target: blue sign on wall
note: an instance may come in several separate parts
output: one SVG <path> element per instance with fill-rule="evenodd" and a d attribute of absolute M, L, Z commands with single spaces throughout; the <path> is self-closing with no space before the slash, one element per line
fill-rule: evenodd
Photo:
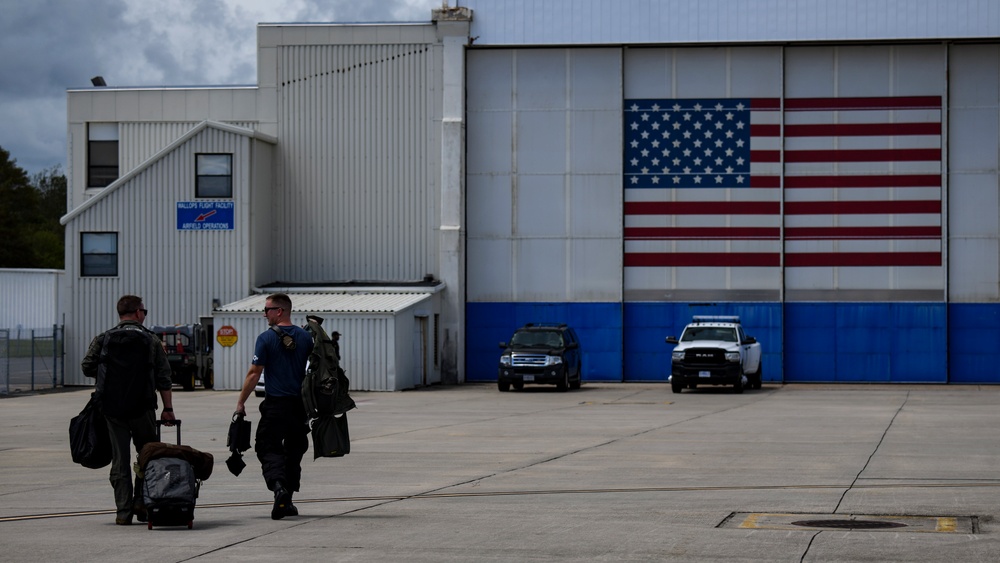
<path fill-rule="evenodd" d="M 177 230 L 234 230 L 234 202 L 228 201 L 195 201 L 193 202 L 177 202 Z"/>

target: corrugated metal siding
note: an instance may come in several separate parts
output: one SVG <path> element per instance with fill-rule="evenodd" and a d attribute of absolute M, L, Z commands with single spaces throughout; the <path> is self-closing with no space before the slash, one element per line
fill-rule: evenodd
<path fill-rule="evenodd" d="M 246 245 L 251 224 L 241 215 L 239 201 L 246 197 L 248 179 L 249 137 L 208 128 L 104 197 L 67 225 L 67 252 L 72 254 L 74 269 L 68 273 L 73 298 L 68 305 L 67 327 L 74 327 L 75 333 L 67 333 L 67 366 L 79 365 L 91 338 L 118 322 L 114 304 L 122 294 L 130 293 L 142 296 L 149 311 L 147 325 L 196 323 L 201 315 L 211 314 L 213 298 L 225 302 L 243 297 L 249 289 Z M 198 152 L 233 152 L 233 174 L 234 198 L 237 202 L 234 231 L 178 231 L 176 227 L 176 202 L 194 200 L 194 155 Z M 81 232 L 103 232 L 118 231 L 118 277 L 79 277 L 79 241 Z M 69 385 L 90 383 L 76 369 L 67 369 L 67 379 Z"/>
<path fill-rule="evenodd" d="M 350 389 L 369 391 L 395 391 L 395 356 L 393 351 L 392 330 L 394 322 L 391 315 L 345 315 L 341 316 L 325 316 L 324 327 L 329 332 L 336 330 L 342 333 L 340 344 L 343 366 L 350 381 Z M 238 336 L 237 344 L 227 348 L 217 344 L 214 349 L 214 359 L 216 388 L 222 390 L 240 390 L 251 363 L 256 339 L 268 327 L 261 313 L 217 312 L 215 316 L 215 329 L 228 325 L 236 329 Z M 300 326 L 306 323 L 304 311 L 292 314 L 292 323 Z"/>
<path fill-rule="evenodd" d="M 409 361 L 412 348 L 412 316 L 406 313 L 424 302 L 433 307 L 431 293 L 289 293 L 293 305 L 292 324 L 303 326 L 308 314 L 318 314 L 324 318 L 323 327 L 329 332 L 337 331 L 341 333 L 340 345 L 344 368 L 351 382 L 351 390 L 394 391 L 412 387 L 416 384 L 415 366 Z M 236 345 L 230 348 L 215 345 L 216 389 L 240 389 L 249 365 L 257 336 L 267 328 L 262 312 L 267 296 L 261 293 L 224 305 L 214 312 L 216 330 L 225 325 L 233 326 L 239 335 Z M 429 381 L 434 381 L 433 375 L 429 375 Z"/>
<path fill-rule="evenodd" d="M 59 313 L 59 286 L 64 274 L 63 270 L 36 269 L 0 269 L 0 286 L 5 302 L 0 311 L 0 329 L 17 329 L 50 328 L 55 324 L 60 324 Z"/>
<path fill-rule="evenodd" d="M 120 155 L 119 176 L 123 176 L 136 168 L 148 159 L 199 124 L 199 122 L 124 122 L 119 124 L 119 151 Z M 230 124 L 255 130 L 256 124 L 252 122 L 235 122 Z"/>
<path fill-rule="evenodd" d="M 287 46 L 279 48 L 278 104 L 281 159 L 279 174 L 279 196 L 274 205 L 286 229 L 279 233 L 281 280 L 320 281 L 353 279 L 414 280 L 436 270 L 437 183 L 430 166 L 432 123 L 431 47 L 426 44 L 399 45 Z"/>
<path fill-rule="evenodd" d="M 1000 36 L 1000 5 L 994 0 L 924 0 L 919 2 L 851 0 L 624 0 L 613 2 L 606 0 L 461 0 L 460 4 L 474 11 L 470 35 L 476 38 L 476 46 L 525 45 L 709 43 L 911 39 L 990 38 Z"/>

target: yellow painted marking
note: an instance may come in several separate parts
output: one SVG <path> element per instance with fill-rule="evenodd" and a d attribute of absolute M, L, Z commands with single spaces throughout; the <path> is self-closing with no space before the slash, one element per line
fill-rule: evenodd
<path fill-rule="evenodd" d="M 761 514 L 757 513 L 749 514 L 746 519 L 740 524 L 739 528 L 758 528 L 757 521 Z"/>
<path fill-rule="evenodd" d="M 957 528 L 957 519 L 952 517 L 939 517 L 937 519 L 936 532 L 955 532 Z"/>

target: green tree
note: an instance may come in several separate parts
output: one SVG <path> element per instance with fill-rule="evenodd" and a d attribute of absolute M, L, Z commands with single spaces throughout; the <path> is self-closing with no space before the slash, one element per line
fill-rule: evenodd
<path fill-rule="evenodd" d="M 65 213 L 66 199 L 66 178 L 54 167 L 35 175 L 32 181 L 24 170 L 19 167 L 8 151 L 0 147 L 0 242 L 0 268 L 51 268 L 60 269 L 64 267 L 64 230 L 58 219 Z"/>
<path fill-rule="evenodd" d="M 32 184 L 39 194 L 38 204 L 39 218 L 38 228 L 34 230 L 33 238 L 34 242 L 36 267 L 43 268 L 62 269 L 64 265 L 65 229 L 59 222 L 60 218 L 66 212 L 67 198 L 67 178 L 60 173 L 59 167 L 55 166 L 33 175 Z"/>

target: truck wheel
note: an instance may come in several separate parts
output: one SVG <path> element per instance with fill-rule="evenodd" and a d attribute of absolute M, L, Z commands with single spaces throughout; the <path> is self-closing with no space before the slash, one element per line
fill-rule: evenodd
<path fill-rule="evenodd" d="M 752 379 L 752 389 L 762 389 L 762 364 L 758 366 L 758 370 Z"/>
<path fill-rule="evenodd" d="M 681 393 L 683 388 L 683 385 L 676 383 L 671 383 L 671 388 L 673 393 Z"/>
<path fill-rule="evenodd" d="M 202 380 L 202 384 L 205 389 L 210 390 L 214 388 L 214 370 L 208 370 L 206 374 Z"/>
<path fill-rule="evenodd" d="M 194 371 L 192 370 L 182 375 L 182 379 L 181 383 L 182 387 L 185 391 L 193 391 L 195 387 L 195 382 L 196 380 Z"/>
<path fill-rule="evenodd" d="M 497 385 L 499 391 L 504 392 L 509 391 L 510 387 L 510 382 L 499 381 L 498 380 Z"/>
<path fill-rule="evenodd" d="M 742 373 L 733 387 L 733 392 L 737 394 L 743 393 L 744 390 L 743 379 Z"/>

